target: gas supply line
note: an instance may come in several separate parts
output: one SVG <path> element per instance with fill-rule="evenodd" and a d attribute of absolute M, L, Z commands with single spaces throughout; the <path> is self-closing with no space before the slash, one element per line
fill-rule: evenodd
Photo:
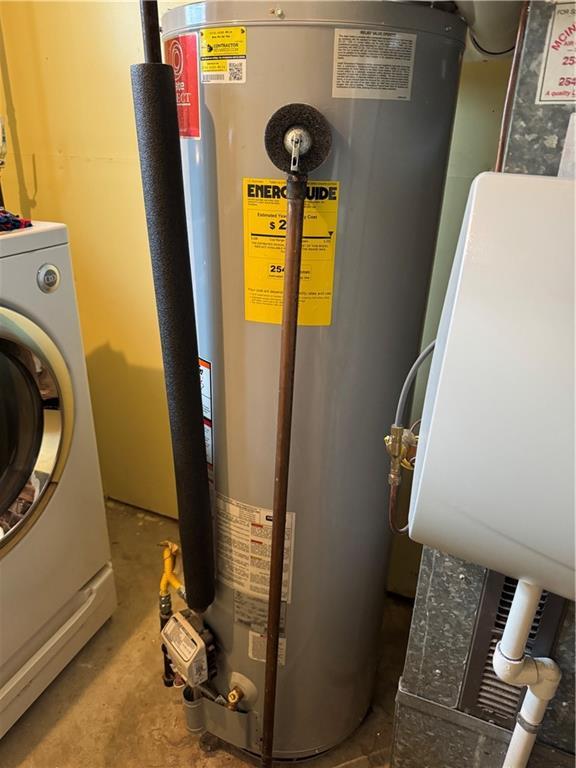
<path fill-rule="evenodd" d="M 169 587 L 172 587 L 183 600 L 186 601 L 186 593 L 183 584 L 177 577 L 174 572 L 176 561 L 179 551 L 179 545 L 167 540 L 160 543 L 163 548 L 163 571 L 160 582 L 159 593 L 161 598 L 169 594 Z"/>
<path fill-rule="evenodd" d="M 181 598 L 186 602 L 186 593 L 183 585 L 174 572 L 179 549 L 178 545 L 168 540 L 159 543 L 163 550 L 163 568 L 159 586 L 159 612 L 160 630 L 163 630 L 173 614 L 170 588 L 174 589 Z M 177 679 L 166 647 L 163 642 L 161 646 L 163 661 L 163 682 L 166 687 L 173 687 Z"/>

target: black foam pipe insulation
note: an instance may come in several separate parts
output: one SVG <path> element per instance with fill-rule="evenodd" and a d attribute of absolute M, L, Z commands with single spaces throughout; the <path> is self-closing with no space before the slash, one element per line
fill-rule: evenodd
<path fill-rule="evenodd" d="M 145 209 L 159 324 L 172 443 L 178 507 L 183 570 L 187 601 L 191 609 L 201 612 L 213 602 L 215 591 L 213 532 L 204 433 L 193 289 L 188 243 L 174 77 L 172 66 L 154 62 L 132 65 L 131 75 Z"/>

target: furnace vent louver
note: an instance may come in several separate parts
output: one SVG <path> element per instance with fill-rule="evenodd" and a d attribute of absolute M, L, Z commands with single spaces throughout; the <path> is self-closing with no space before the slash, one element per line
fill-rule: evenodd
<path fill-rule="evenodd" d="M 492 668 L 492 659 L 498 640 L 495 636 L 491 642 L 488 656 L 485 662 L 476 705 L 486 711 L 490 716 L 494 715 L 506 719 L 512 719 L 516 714 L 520 701 L 520 689 L 511 686 L 499 680 Z"/>
<path fill-rule="evenodd" d="M 505 727 L 513 727 L 523 694 L 523 690 L 507 684 L 498 679 L 492 667 L 492 660 L 496 646 L 501 638 L 510 610 L 517 584 L 517 580 L 488 571 L 480 605 L 459 708 L 481 719 L 494 722 Z M 565 600 L 544 591 L 533 623 L 527 646 L 530 653 L 540 656 L 549 656 L 559 625 Z"/>

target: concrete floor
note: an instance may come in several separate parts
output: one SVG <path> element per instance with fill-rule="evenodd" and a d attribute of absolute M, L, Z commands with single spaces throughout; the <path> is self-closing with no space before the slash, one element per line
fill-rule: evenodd
<path fill-rule="evenodd" d="M 5 768 L 238 768 L 247 764 L 242 758 L 222 750 L 208 753 L 201 749 L 197 738 L 187 733 L 182 715 L 179 692 L 162 686 L 158 633 L 157 588 L 161 558 L 157 543 L 166 538 L 177 539 L 177 524 L 173 521 L 114 502 L 109 502 L 109 525 L 120 606 L 114 616 L 76 657 L 0 742 L 0 767 Z M 389 766 L 395 691 L 402 668 L 412 606 L 407 601 L 389 598 L 385 609 L 382 659 L 373 709 L 357 732 L 345 743 L 324 756 L 308 763 L 316 768 L 371 768 Z"/>

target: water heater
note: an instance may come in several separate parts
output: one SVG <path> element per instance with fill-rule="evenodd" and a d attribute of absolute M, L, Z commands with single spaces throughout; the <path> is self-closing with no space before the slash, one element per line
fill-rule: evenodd
<path fill-rule="evenodd" d="M 188 703 L 190 711 L 202 709 L 203 727 L 226 741 L 255 753 L 260 751 L 278 375 L 286 216 L 285 181 L 266 156 L 263 133 L 272 114 L 286 103 L 310 104 L 324 115 L 332 129 L 332 154 L 310 178 L 305 213 L 293 425 L 274 756 L 301 759 L 337 745 L 361 723 L 370 703 L 377 661 L 387 558 L 387 459 L 382 441 L 405 375 L 418 349 L 437 232 L 465 31 L 460 18 L 433 8 L 394 2 L 286 2 L 279 5 L 263 2 L 199 2 L 167 12 L 162 23 L 166 60 L 173 65 L 175 74 L 200 355 L 206 445 L 212 483 L 218 586 L 216 600 L 204 616 L 215 642 L 217 675 L 211 681 L 212 695 L 198 691 Z M 243 694 L 238 706 L 224 706 L 226 694 L 236 686 Z"/>

